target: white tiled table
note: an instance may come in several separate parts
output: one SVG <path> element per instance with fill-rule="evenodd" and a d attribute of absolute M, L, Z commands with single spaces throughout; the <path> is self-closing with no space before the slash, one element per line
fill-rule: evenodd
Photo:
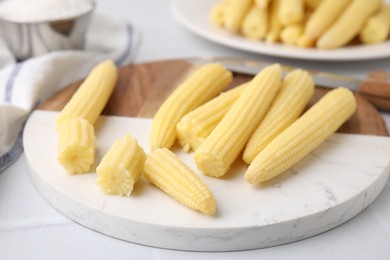
<path fill-rule="evenodd" d="M 15 164 L 0 174 L 0 259 L 195 259 L 342 259 L 390 259 L 390 184 L 388 183 L 382 193 L 375 202 L 360 214 L 346 223 L 330 231 L 308 239 L 286 245 L 258 250 L 236 252 L 212 253 L 186 252 L 153 248 L 118 240 L 93 231 L 71 221 L 63 216 L 46 203 L 30 181 L 23 154 Z M 169 0 L 156 1 L 150 0 L 139 1 L 135 0 L 127 0 L 105 1 L 101 0 L 97 2 L 99 9 L 124 18 L 131 22 L 141 34 L 141 45 L 135 60 L 137 63 L 151 60 L 210 55 L 223 56 L 240 56 L 335 72 L 362 77 L 371 70 L 379 68 L 390 72 L 390 59 L 358 62 L 326 63 L 283 59 L 251 54 L 223 47 L 199 38 L 189 32 L 174 20 L 169 8 Z M 382 114 L 390 128 L 390 114 L 382 113 Z"/>

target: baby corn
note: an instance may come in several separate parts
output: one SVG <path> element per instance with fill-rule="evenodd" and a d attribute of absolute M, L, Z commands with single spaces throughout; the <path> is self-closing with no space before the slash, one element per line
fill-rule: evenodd
<path fill-rule="evenodd" d="M 316 10 L 315 8 L 313 13 L 307 22 L 305 28 L 305 35 L 310 39 L 316 39 L 320 37 L 331 25 L 340 15 L 351 1 L 352 0 L 323 0 Z"/>
<path fill-rule="evenodd" d="M 266 10 L 268 8 L 271 1 L 272 0 L 255 0 L 255 4 L 262 9 Z"/>
<path fill-rule="evenodd" d="M 278 16 L 280 21 L 283 26 L 289 25 L 301 22 L 304 18 L 305 13 L 304 10 L 304 1 L 302 0 L 281 0 Z"/>
<path fill-rule="evenodd" d="M 324 0 L 304 0 L 305 5 L 307 8 L 312 10 L 317 8 Z"/>
<path fill-rule="evenodd" d="M 318 39 L 317 43 L 317 47 L 325 49 L 335 48 L 343 46 L 348 43 L 351 39 L 357 35 L 362 27 L 365 21 L 379 9 L 381 5 L 382 1 L 380 0 L 353 0 L 341 15 L 323 35 Z"/>
<path fill-rule="evenodd" d="M 269 28 L 268 32 L 266 36 L 266 42 L 270 43 L 274 43 L 278 41 L 280 36 L 280 32 L 282 28 L 282 25 L 279 18 L 279 12 L 281 0 L 273 0 L 271 3 L 269 19 Z"/>
<path fill-rule="evenodd" d="M 269 107 L 280 87 L 281 83 L 281 68 L 279 64 L 275 64 L 264 69 L 253 78 L 237 100 L 204 142 L 199 146 L 194 155 L 197 166 L 203 173 L 210 176 L 219 177 L 225 174 L 244 147 L 246 143 L 266 113 Z"/>
<path fill-rule="evenodd" d="M 117 70 L 115 64 L 109 59 L 98 64 L 90 73 L 73 96 L 60 113 L 57 120 L 57 125 L 69 118 L 79 117 L 83 118 L 93 125 L 105 106 L 115 86 L 117 78 Z"/>
<path fill-rule="evenodd" d="M 260 152 L 249 166 L 245 175 L 245 179 L 251 184 L 255 184 L 267 181 L 277 176 L 297 163 L 304 157 L 320 145 L 323 141 L 334 133 L 345 121 L 349 119 L 356 109 L 356 101 L 352 92 L 345 88 L 337 88 L 328 93 L 315 104 L 297 120 L 281 133 Z"/>
<path fill-rule="evenodd" d="M 206 214 L 211 215 L 215 213 L 216 209 L 216 201 L 213 194 L 204 182 L 200 179 L 198 175 L 194 172 L 185 164 L 172 152 L 164 147 L 160 149 L 156 149 L 149 154 L 145 162 L 144 169 L 144 175 L 149 181 L 184 205 L 188 207 Z"/>
<path fill-rule="evenodd" d="M 249 140 L 244 151 L 243 158 L 246 163 L 250 164 L 257 155 L 279 134 L 290 125 L 299 117 L 312 96 L 314 92 L 314 83 L 310 75 L 306 71 L 300 70 L 295 70 L 286 75 L 281 88 L 267 114 Z"/>
<path fill-rule="evenodd" d="M 206 103 L 185 115 L 177 125 L 177 137 L 180 144 L 184 151 L 196 150 L 212 131 L 235 102 L 247 84 L 243 84 L 223 93 Z"/>
<path fill-rule="evenodd" d="M 368 44 L 377 43 L 382 42 L 386 40 L 389 34 L 390 28 L 390 5 L 383 5 L 380 11 L 375 15 L 369 18 L 364 26 L 360 32 L 359 37 L 362 42 Z"/>
<path fill-rule="evenodd" d="M 87 120 L 80 118 L 67 119 L 66 123 L 60 124 L 57 129 L 58 133 L 58 161 L 65 169 L 70 174 L 85 173 L 89 171 L 94 161 L 95 153 L 95 139 L 94 128 Z"/>
<path fill-rule="evenodd" d="M 229 0 L 226 6 L 225 11 L 225 16 L 224 25 L 226 29 L 232 32 L 238 32 L 245 17 L 252 5 L 252 0 Z"/>
<path fill-rule="evenodd" d="M 243 22 L 241 30 L 243 35 L 248 38 L 257 40 L 262 39 L 264 38 L 267 32 L 268 28 L 268 15 L 267 10 L 262 9 L 254 4 L 246 16 Z"/>
<path fill-rule="evenodd" d="M 299 24 L 294 24 L 286 26 L 283 28 L 280 34 L 280 38 L 282 43 L 289 45 L 295 45 L 299 42 L 298 41 L 303 33 L 304 27 L 303 29 L 303 25 L 298 23 Z"/>
<path fill-rule="evenodd" d="M 98 177 L 96 182 L 104 193 L 123 196 L 130 196 L 133 189 L 134 185 L 138 180 L 142 172 L 146 155 L 143 150 L 138 144 L 137 140 L 128 135 L 126 135 L 122 138 L 117 140 L 110 148 L 101 161 L 96 170 Z"/>
<path fill-rule="evenodd" d="M 164 147 L 169 148 L 171 147 L 176 139 L 176 126 L 177 124 L 185 114 L 211 99 L 221 92 L 232 80 L 232 73 L 218 63 L 210 63 L 203 66 L 189 77 L 179 86 L 174 91 L 165 101 L 159 109 L 154 117 L 149 141 L 150 143 L 151 150 Z"/>
<path fill-rule="evenodd" d="M 302 34 L 298 39 L 296 43 L 296 45 L 300 47 L 307 48 L 315 46 L 315 40 L 312 39 L 307 37 L 305 34 Z"/>
<path fill-rule="evenodd" d="M 224 20 L 226 5 L 227 4 L 225 1 L 221 1 L 213 6 L 210 12 L 210 18 L 213 24 L 218 25 L 216 26 L 223 27 L 224 25 Z"/>

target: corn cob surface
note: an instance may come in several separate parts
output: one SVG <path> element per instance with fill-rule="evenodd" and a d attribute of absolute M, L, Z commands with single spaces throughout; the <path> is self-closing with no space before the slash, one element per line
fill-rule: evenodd
<path fill-rule="evenodd" d="M 124 137 L 115 141 L 103 158 L 96 170 L 98 178 L 97 178 L 96 182 L 104 193 L 123 196 L 130 196 L 133 189 L 134 185 L 138 180 L 142 173 L 145 159 L 146 161 L 146 155 L 143 150 L 138 144 L 137 140 L 133 138 L 129 135 L 125 135 Z"/>
<path fill-rule="evenodd" d="M 283 28 L 280 34 L 280 39 L 282 43 L 289 45 L 297 45 L 299 39 L 303 33 L 303 31 L 304 29 L 302 24 L 292 24 L 294 25 L 289 25 Z"/>
<path fill-rule="evenodd" d="M 314 92 L 314 83 L 310 75 L 305 70 L 295 70 L 286 75 L 283 81 L 282 86 L 267 114 L 249 140 L 244 151 L 243 158 L 246 163 L 250 164 L 256 156 L 258 154 L 279 134 L 290 125 L 299 117 L 311 98 Z"/>
<path fill-rule="evenodd" d="M 177 137 L 180 144 L 184 151 L 196 150 L 212 131 L 235 102 L 244 89 L 247 84 L 243 84 L 223 93 L 199 107 L 185 115 L 177 125 Z"/>
<path fill-rule="evenodd" d="M 252 184 L 256 184 L 267 181 L 277 176 L 294 165 L 316 148 L 327 138 L 333 134 L 356 110 L 356 100 L 352 92 L 345 88 L 337 88 L 328 93 L 315 104 L 298 119 L 281 133 L 260 152 L 249 166 L 245 175 L 245 179 Z"/>
<path fill-rule="evenodd" d="M 63 121 L 65 121 L 69 118 L 79 117 L 83 118 L 93 125 L 105 106 L 115 86 L 117 78 L 117 69 L 114 63 L 109 59 L 98 64 L 90 73 L 60 113 L 57 120 L 57 124 L 59 124 Z"/>
<path fill-rule="evenodd" d="M 265 38 L 266 35 L 268 30 L 268 15 L 267 11 L 259 7 L 254 5 L 250 10 L 244 19 L 241 29 L 242 34 L 246 37 L 250 39 L 260 40 L 261 39 Z"/>
<path fill-rule="evenodd" d="M 269 7 L 271 0 L 255 0 L 255 4 L 260 8 L 265 10 Z"/>
<path fill-rule="evenodd" d="M 149 140 L 151 150 L 164 147 L 169 148 L 173 145 L 177 137 L 176 126 L 183 116 L 192 110 L 218 95 L 232 80 L 232 73 L 218 63 L 210 63 L 205 65 L 204 65 L 187 78 L 165 101 L 159 109 L 154 117 Z"/>
<path fill-rule="evenodd" d="M 246 15 L 249 11 L 252 5 L 252 0 L 229 0 L 226 5 L 224 19 L 225 17 L 224 24 L 225 28 L 230 31 L 233 32 L 238 32 L 244 19 Z"/>
<path fill-rule="evenodd" d="M 317 43 L 317 47 L 325 49 L 328 49 L 340 47 L 346 44 L 356 36 L 357 36 L 365 21 L 379 9 L 381 5 L 382 0 L 353 0 L 350 4 L 340 16 L 324 34 L 318 39 Z"/>
<path fill-rule="evenodd" d="M 224 26 L 225 14 L 226 4 L 228 4 L 224 1 L 222 1 L 214 5 L 210 13 L 210 18 L 213 24 L 222 27 Z"/>
<path fill-rule="evenodd" d="M 307 37 L 305 34 L 302 34 L 298 39 L 296 43 L 297 45 L 298 46 L 303 48 L 307 48 L 315 46 L 315 40 L 312 39 Z"/>
<path fill-rule="evenodd" d="M 76 174 L 88 172 L 94 162 L 95 154 L 95 139 L 94 128 L 87 120 L 80 118 L 72 118 L 74 119 L 69 119 L 65 122 L 59 125 L 57 129 L 58 133 L 58 160 L 59 162 L 69 174 Z"/>
<path fill-rule="evenodd" d="M 217 177 L 223 176 L 227 171 L 243 149 L 246 143 L 266 113 L 269 107 L 280 87 L 281 83 L 281 68 L 279 64 L 275 64 L 266 68 L 260 72 L 249 82 L 247 87 L 216 127 L 206 139 L 198 148 L 194 154 L 194 158 L 198 168 L 205 174 L 210 176 Z"/>
<path fill-rule="evenodd" d="M 318 6 L 325 0 L 304 0 L 305 6 L 307 9 L 311 9 L 312 10 L 318 8 Z"/>
<path fill-rule="evenodd" d="M 290 25 L 301 22 L 304 18 L 304 1 L 302 0 L 281 0 L 280 7 L 278 13 L 280 23 L 285 26 Z"/>
<path fill-rule="evenodd" d="M 312 15 L 307 22 L 305 28 L 305 35 L 310 39 L 316 39 L 320 37 L 331 25 L 342 13 L 351 1 L 352 0 L 323 0 L 318 7 L 314 11 Z"/>
<path fill-rule="evenodd" d="M 368 19 L 360 32 L 359 37 L 362 42 L 368 44 L 377 43 L 385 41 L 388 37 L 390 32 L 390 5 L 383 5 L 380 11 L 376 14 Z"/>
<path fill-rule="evenodd" d="M 280 32 L 282 28 L 282 26 L 281 22 L 279 18 L 279 11 L 281 3 L 281 0 L 275 0 L 271 1 L 269 20 L 269 28 L 268 32 L 266 36 L 266 42 L 270 43 L 274 43 L 278 41 L 280 37 Z"/>
<path fill-rule="evenodd" d="M 156 149 L 149 154 L 145 162 L 143 174 L 145 178 L 172 197 L 184 205 L 192 209 L 197 210 L 205 214 L 211 215 L 215 213 L 216 209 L 216 201 L 211 191 L 204 182 L 200 179 L 198 175 L 185 164 L 171 151 L 166 148 L 159 149 Z"/>

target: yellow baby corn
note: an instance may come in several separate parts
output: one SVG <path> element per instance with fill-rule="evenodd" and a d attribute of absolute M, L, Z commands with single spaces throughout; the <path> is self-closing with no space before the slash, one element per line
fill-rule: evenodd
<path fill-rule="evenodd" d="M 177 125 L 176 129 L 177 131 L 177 137 L 180 144 L 184 151 L 196 150 L 199 146 L 213 130 L 240 95 L 247 84 L 245 83 L 221 94 L 213 99 L 185 115 Z"/>
<path fill-rule="evenodd" d="M 317 8 L 321 3 L 321 2 L 325 0 L 304 0 L 305 5 L 307 8 L 312 10 Z"/>
<path fill-rule="evenodd" d="M 238 32 L 245 17 L 252 5 L 252 0 L 229 0 L 229 1 L 226 6 L 225 11 L 225 18 L 224 25 L 226 29 L 232 32 Z"/>
<path fill-rule="evenodd" d="M 302 24 L 298 23 L 296 24 L 288 25 L 283 28 L 280 34 L 280 38 L 282 43 L 289 45 L 296 45 L 302 34 L 304 29 Z"/>
<path fill-rule="evenodd" d="M 105 106 L 114 88 L 117 78 L 117 70 L 115 64 L 109 59 L 98 64 L 90 73 L 70 100 L 62 110 L 57 120 L 57 125 L 68 118 L 72 118 L 79 117 L 83 118 L 93 125 Z"/>
<path fill-rule="evenodd" d="M 278 41 L 280 36 L 280 32 L 282 28 L 281 21 L 280 23 L 279 16 L 279 12 L 281 0 L 273 0 L 271 3 L 269 19 L 269 30 L 266 37 L 266 42 L 270 43 L 274 43 Z"/>
<path fill-rule="evenodd" d="M 302 34 L 298 39 L 296 43 L 296 45 L 300 47 L 307 48 L 315 46 L 315 40 L 312 39 L 307 37 L 305 34 Z"/>
<path fill-rule="evenodd" d="M 390 5 L 384 5 L 379 12 L 373 16 L 369 18 L 365 24 L 360 32 L 359 37 L 362 42 L 367 44 L 376 43 L 382 42 L 386 40 L 389 34 L 390 28 Z"/>
<path fill-rule="evenodd" d="M 154 117 L 149 141 L 150 143 L 151 150 L 164 147 L 169 148 L 171 147 L 176 139 L 176 125 L 185 114 L 211 99 L 221 92 L 232 80 L 232 73 L 218 63 L 211 63 L 202 66 L 189 77 L 179 86 L 174 91 L 165 101 L 159 109 Z"/>
<path fill-rule="evenodd" d="M 224 26 L 224 22 L 225 18 L 224 17 L 225 15 L 226 1 L 221 1 L 213 6 L 210 12 L 210 18 L 213 24 L 218 25 L 216 26 L 222 27 Z"/>
<path fill-rule="evenodd" d="M 85 173 L 89 171 L 94 161 L 95 153 L 95 139 L 94 128 L 87 120 L 80 118 L 74 118 L 72 119 L 68 119 L 65 123 L 58 125 L 57 132 L 58 130 L 58 161 L 65 169 L 70 174 Z"/>
<path fill-rule="evenodd" d="M 104 193 L 123 196 L 130 196 L 133 189 L 134 185 L 138 180 L 142 173 L 145 160 L 146 160 L 146 155 L 143 150 L 138 144 L 137 140 L 128 135 L 126 135 L 122 138 L 117 140 L 109 149 L 96 169 L 97 175 L 98 177 L 96 182 Z"/>
<path fill-rule="evenodd" d="M 215 213 L 216 209 L 216 201 L 213 194 L 206 184 L 201 180 L 197 174 L 193 171 L 172 152 L 164 147 L 153 151 L 149 154 L 145 162 L 144 169 L 144 175 L 149 181 L 184 205 L 188 207 L 206 214 L 211 215 Z"/>
<path fill-rule="evenodd" d="M 237 100 L 216 127 L 206 139 L 198 148 L 195 152 L 194 157 L 197 166 L 204 174 L 215 177 L 219 177 L 225 174 L 243 149 L 248 140 L 268 110 L 269 107 L 280 87 L 281 83 L 281 68 L 279 64 L 275 64 L 264 69 L 253 78 Z"/>
<path fill-rule="evenodd" d="M 348 6 L 345 10 L 340 16 L 324 34 L 318 39 L 317 43 L 317 47 L 325 49 L 335 48 L 343 46 L 355 37 L 359 32 L 363 25 L 365 21 L 379 9 L 382 3 L 382 0 L 353 0 Z"/>
<path fill-rule="evenodd" d="M 304 10 L 304 1 L 302 0 L 281 0 L 280 6 L 278 14 L 281 24 L 285 26 L 288 25 L 301 22 L 304 18 L 305 13 Z"/>
<path fill-rule="evenodd" d="M 315 10 L 312 15 L 307 22 L 305 28 L 305 35 L 310 39 L 316 39 L 320 37 L 331 25 L 340 15 L 351 1 L 352 0 L 323 0 L 319 6 Z"/>
<path fill-rule="evenodd" d="M 314 92 L 314 83 L 310 75 L 305 70 L 294 70 L 286 75 L 284 79 L 280 90 L 266 115 L 249 140 L 244 151 L 243 158 L 246 163 L 250 164 L 257 155 L 279 134 L 290 125 L 299 117 L 311 98 Z"/>
<path fill-rule="evenodd" d="M 255 4 L 259 7 L 265 10 L 269 7 L 271 0 L 255 0 Z"/>
<path fill-rule="evenodd" d="M 256 39 L 254 40 L 262 39 L 264 38 L 268 30 L 268 14 L 267 10 L 265 10 L 255 5 L 254 4 L 244 19 L 241 29 L 242 34 L 246 37 L 250 39 Z"/>
<path fill-rule="evenodd" d="M 356 100 L 352 92 L 345 88 L 338 88 L 329 92 L 298 119 L 279 135 L 260 152 L 249 166 L 245 175 L 245 179 L 252 184 L 260 183 L 272 179 L 300 161 L 304 157 L 320 145 L 324 140 L 330 136 L 353 114 L 356 109 Z"/>

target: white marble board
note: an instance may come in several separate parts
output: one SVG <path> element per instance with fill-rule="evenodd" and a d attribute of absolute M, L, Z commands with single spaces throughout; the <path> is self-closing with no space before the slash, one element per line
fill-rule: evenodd
<path fill-rule="evenodd" d="M 245 182 L 243 177 L 246 166 L 241 162 L 236 163 L 224 178 L 218 179 L 199 174 L 212 190 L 217 200 L 217 214 L 210 217 L 192 210 L 182 205 L 143 179 L 137 184 L 133 193 L 130 197 L 111 196 L 103 194 L 95 183 L 96 173 L 71 176 L 66 173 L 57 162 L 57 136 L 55 130 L 55 120 L 58 113 L 37 110 L 30 116 L 24 131 L 24 147 L 31 178 L 37 189 L 48 202 L 61 213 L 84 226 L 110 236 L 135 243 L 162 248 L 197 251 L 233 251 L 268 247 L 292 242 L 310 237 L 333 228 L 349 220 L 370 205 L 381 192 L 388 178 L 390 158 L 390 137 L 349 134 L 335 134 L 297 165 L 266 185 L 252 186 Z M 148 152 L 148 137 L 152 119 L 133 118 L 112 116 L 101 116 L 96 124 L 97 146 L 97 162 L 115 139 L 131 133 Z M 186 154 L 177 149 L 178 156 L 198 173 L 191 154 Z"/>

